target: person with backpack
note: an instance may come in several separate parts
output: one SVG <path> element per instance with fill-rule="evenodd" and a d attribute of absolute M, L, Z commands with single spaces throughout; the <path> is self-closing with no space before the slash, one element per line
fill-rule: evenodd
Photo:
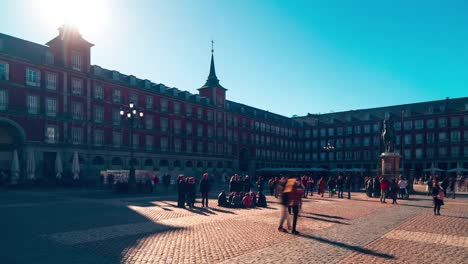
<path fill-rule="evenodd" d="M 289 193 L 288 205 L 291 207 L 293 214 L 293 224 L 291 233 L 294 234 L 299 234 L 299 233 L 296 229 L 299 212 L 299 211 L 302 206 L 302 201 L 303 193 L 304 193 L 302 185 L 299 181 L 294 181 L 296 182 L 292 182 L 291 190 Z"/>
<path fill-rule="evenodd" d="M 442 205 L 444 205 L 444 188 L 439 185 L 437 181 L 434 181 L 433 183 L 432 192 L 434 207 L 434 215 L 440 215 L 440 210 Z"/>
<path fill-rule="evenodd" d="M 200 181 L 199 188 L 202 198 L 202 207 L 208 207 L 208 195 L 211 188 L 211 184 L 208 177 L 209 176 L 208 173 L 204 173 L 203 176 L 202 180 Z"/>

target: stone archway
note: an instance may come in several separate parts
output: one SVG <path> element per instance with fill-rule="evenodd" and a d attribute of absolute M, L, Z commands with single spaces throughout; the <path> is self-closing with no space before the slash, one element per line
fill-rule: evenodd
<path fill-rule="evenodd" d="M 11 120 L 6 118 L 0 117 L 0 170 L 8 172 L 10 170 L 13 157 L 13 152 L 16 148 L 21 161 L 22 151 L 22 147 L 26 139 L 26 135 L 23 129 L 20 125 L 15 122 Z"/>

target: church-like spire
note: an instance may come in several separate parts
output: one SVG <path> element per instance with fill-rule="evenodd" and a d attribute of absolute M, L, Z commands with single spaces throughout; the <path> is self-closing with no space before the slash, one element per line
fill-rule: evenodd
<path fill-rule="evenodd" d="M 214 58 L 214 42 L 212 39 L 211 44 L 212 42 L 212 47 L 211 51 L 212 53 L 211 58 L 211 62 L 209 75 L 207 80 L 204 86 L 209 87 L 220 86 L 219 81 L 219 80 L 216 75 L 215 69 Z"/>

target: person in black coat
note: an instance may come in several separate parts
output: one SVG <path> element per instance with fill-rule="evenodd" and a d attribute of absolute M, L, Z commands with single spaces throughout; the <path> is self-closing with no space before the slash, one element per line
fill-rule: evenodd
<path fill-rule="evenodd" d="M 208 196 L 211 186 L 211 184 L 208 177 L 208 173 L 204 173 L 203 176 L 202 181 L 201 179 L 199 187 L 202 198 L 202 207 L 208 207 Z"/>
<path fill-rule="evenodd" d="M 186 179 L 186 185 L 187 201 L 187 205 L 190 207 L 188 208 L 192 208 L 194 207 L 196 192 L 196 188 L 195 181 L 194 177 L 190 177 Z"/>
<path fill-rule="evenodd" d="M 178 198 L 178 202 L 177 206 L 180 208 L 185 208 L 185 195 L 186 183 L 185 176 L 181 174 L 177 178 L 177 184 Z"/>
<path fill-rule="evenodd" d="M 257 199 L 257 206 L 260 207 L 267 207 L 266 197 L 265 196 L 262 192 L 258 192 Z"/>
<path fill-rule="evenodd" d="M 225 191 L 223 190 L 218 196 L 218 206 L 225 207 L 229 207 L 229 203 L 228 203 Z"/>

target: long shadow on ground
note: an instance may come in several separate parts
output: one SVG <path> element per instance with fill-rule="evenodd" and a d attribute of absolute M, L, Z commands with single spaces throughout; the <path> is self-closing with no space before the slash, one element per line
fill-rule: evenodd
<path fill-rule="evenodd" d="M 325 243 L 340 247 L 346 249 L 354 251 L 360 253 L 386 259 L 394 259 L 396 258 L 392 255 L 387 254 L 378 252 L 358 246 L 355 246 L 351 245 L 341 242 L 331 240 L 321 237 L 304 234 L 300 234 L 299 236 L 310 239 L 315 240 L 319 242 Z"/>

